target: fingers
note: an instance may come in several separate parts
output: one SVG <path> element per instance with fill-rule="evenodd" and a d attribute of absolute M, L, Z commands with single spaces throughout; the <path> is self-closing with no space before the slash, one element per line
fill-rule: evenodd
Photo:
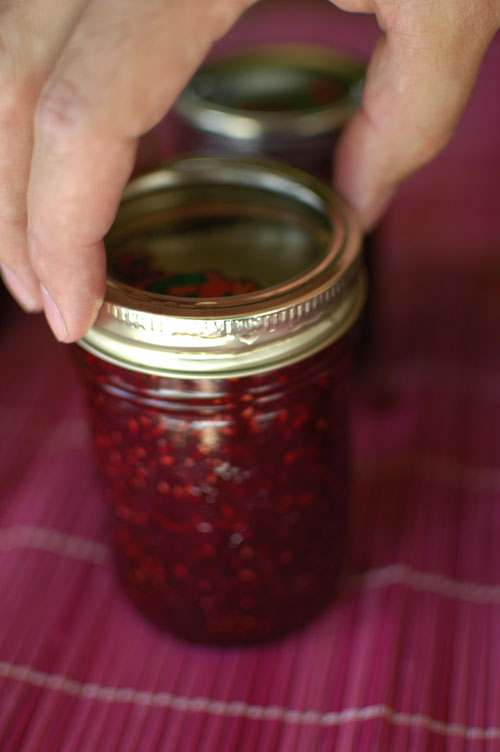
<path fill-rule="evenodd" d="M 72 341 L 82 336 L 93 323 L 105 291 L 105 263 L 102 239 L 113 221 L 123 188 L 133 166 L 137 138 L 152 127 L 164 114 L 195 70 L 213 41 L 225 31 L 249 3 L 242 0 L 206 0 L 201 4 L 196 0 L 142 0 L 141 4 L 133 0 L 95 0 L 82 19 L 41 97 L 36 116 L 35 143 L 28 191 L 29 249 L 32 265 L 43 286 L 45 312 L 57 338 L 64 341 Z"/>
<path fill-rule="evenodd" d="M 343 136 L 336 155 L 335 181 L 339 189 L 358 210 L 365 228 L 369 229 L 383 213 L 398 183 L 437 154 L 450 139 L 458 119 L 471 93 L 483 55 L 498 26 L 498 19 L 492 11 L 493 5 L 487 0 L 440 0 L 434 3 L 426 3 L 410 0 L 403 5 L 387 0 L 380 0 L 376 5 L 379 24 L 385 31 L 379 38 L 370 62 L 363 93 L 363 104 Z"/>
<path fill-rule="evenodd" d="M 50 74 L 60 52 L 86 4 L 86 0 L 67 0 L 62 4 L 57 0 L 26 0 L 22 3 L 10 2 L 2 4 L 2 24 L 0 30 L 0 225 L 2 229 L 0 249 L 0 262 L 4 281 L 23 308 L 27 310 L 40 310 L 41 300 L 38 280 L 31 267 L 26 249 L 26 194 L 33 139 L 33 115 L 38 97 L 44 81 Z"/>
<path fill-rule="evenodd" d="M 26 0 L 4 5 L 0 40 L 0 220 L 4 229 L 0 254 L 4 279 L 26 309 L 37 310 L 42 304 L 57 338 L 69 342 L 81 336 L 93 322 L 105 290 L 105 264 L 102 240 L 114 217 L 122 190 L 132 168 L 137 139 L 161 118 L 214 42 L 253 0 L 135 0 Z M 447 143 L 472 87 L 484 52 L 499 23 L 497 3 L 492 0 L 380 0 L 340 0 L 337 4 L 347 10 L 366 12 L 374 10 L 383 31 L 368 70 L 362 107 L 341 140 L 336 167 L 337 186 L 358 209 L 366 228 L 378 218 L 397 183 L 431 158 Z"/>

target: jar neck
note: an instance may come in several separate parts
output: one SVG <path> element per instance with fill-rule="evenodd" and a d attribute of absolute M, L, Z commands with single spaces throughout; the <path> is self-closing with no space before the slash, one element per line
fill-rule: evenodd
<path fill-rule="evenodd" d="M 271 402 L 302 388 L 326 382 L 333 372 L 337 373 L 341 369 L 349 372 L 351 361 L 351 342 L 353 335 L 349 332 L 320 352 L 303 360 L 280 369 L 267 371 L 250 376 L 232 378 L 194 379 L 182 379 L 144 374 L 116 366 L 76 347 L 78 361 L 83 368 L 86 379 L 95 387 L 103 391 L 144 403 L 178 402 L 196 404 L 210 403 L 223 404 L 232 401 L 236 392 L 248 401 Z"/>

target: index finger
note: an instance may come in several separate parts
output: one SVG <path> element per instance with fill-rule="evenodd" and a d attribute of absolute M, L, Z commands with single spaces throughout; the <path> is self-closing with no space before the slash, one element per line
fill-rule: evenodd
<path fill-rule="evenodd" d="M 43 286 L 45 312 L 56 338 L 70 342 L 84 335 L 95 319 L 105 291 L 105 260 L 102 239 L 113 221 L 123 188 L 132 169 L 137 138 L 158 122 L 195 70 L 210 46 L 253 0 L 207 0 L 202 5 L 196 0 L 142 0 L 99 0 L 91 5 L 79 26 L 40 103 L 28 195 L 29 241 L 31 262 Z"/>
<path fill-rule="evenodd" d="M 61 51 L 89 0 L 68 0 L 61 4 L 60 0 L 26 0 L 22 3 L 9 0 L 1 5 L 0 50 L 0 225 L 2 229 L 0 252 L 0 263 L 4 280 L 21 305 L 28 310 L 39 309 L 41 301 L 38 281 L 30 266 L 26 244 L 26 194 L 33 141 L 33 117 L 37 100 L 44 82 L 51 72 Z"/>

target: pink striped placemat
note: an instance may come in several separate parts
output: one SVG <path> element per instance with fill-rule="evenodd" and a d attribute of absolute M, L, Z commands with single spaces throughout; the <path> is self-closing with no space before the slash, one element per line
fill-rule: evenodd
<path fill-rule="evenodd" d="M 476 93 L 450 149 L 406 185 L 379 234 L 375 338 L 370 368 L 354 387 L 353 445 L 355 478 L 350 555 L 337 602 L 307 629 L 276 644 L 242 650 L 195 647 L 159 633 L 141 619 L 116 588 L 108 555 L 106 522 L 92 457 L 77 377 L 65 347 L 55 344 L 41 318 L 5 313 L 0 331 L 0 751 L 5 752 L 395 752 L 500 750 L 500 220 L 497 216 L 500 191 L 500 105 L 497 94 L 500 65 L 499 39 L 488 55 Z M 320 2 L 316 19 L 327 10 Z"/>

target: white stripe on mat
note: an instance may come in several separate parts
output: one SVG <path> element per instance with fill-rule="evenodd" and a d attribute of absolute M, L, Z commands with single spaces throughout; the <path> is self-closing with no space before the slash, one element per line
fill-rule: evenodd
<path fill-rule="evenodd" d="M 46 551 L 60 555 L 81 560 L 98 565 L 103 563 L 108 558 L 109 552 L 108 548 L 105 544 L 82 536 L 64 533 L 50 528 L 34 526 L 20 525 L 0 529 L 0 551 L 11 551 L 20 548 L 31 548 Z"/>
<path fill-rule="evenodd" d="M 493 605 L 500 604 L 500 585 L 487 585 L 454 579 L 437 573 L 420 571 L 404 564 L 394 564 L 353 575 L 347 575 L 342 578 L 341 586 L 348 590 L 374 590 L 395 585 L 400 585 L 416 591 L 425 592 L 474 604 Z M 80 560 L 96 565 L 103 565 L 109 558 L 109 549 L 105 544 L 85 537 L 63 533 L 54 529 L 32 526 L 17 526 L 8 528 L 0 529 L 0 551 L 14 551 L 21 548 L 40 550 Z"/>
<path fill-rule="evenodd" d="M 401 713 L 384 704 L 346 709 L 336 712 L 323 712 L 312 710 L 300 710 L 277 706 L 252 705 L 242 701 L 215 700 L 205 697 L 191 697 L 175 695 L 168 692 L 153 692 L 126 687 L 116 687 L 76 681 L 65 676 L 38 671 L 29 666 L 0 661 L 0 677 L 63 693 L 70 696 L 110 703 L 124 703 L 153 708 L 166 708 L 182 712 L 203 712 L 215 716 L 240 717 L 263 721 L 279 721 L 286 724 L 315 725 L 325 727 L 339 726 L 343 724 L 370 720 L 383 719 L 394 725 L 425 729 L 431 732 L 445 736 L 479 740 L 500 739 L 500 727 L 478 727 L 457 723 L 446 723 L 418 713 Z"/>
<path fill-rule="evenodd" d="M 341 584 L 349 590 L 373 590 L 396 585 L 401 585 L 413 590 L 429 593 L 474 604 L 500 604 L 500 585 L 485 585 L 477 583 L 457 580 L 437 573 L 420 571 L 404 564 L 393 564 L 382 568 L 368 570 L 358 575 L 348 575 L 343 578 Z"/>

